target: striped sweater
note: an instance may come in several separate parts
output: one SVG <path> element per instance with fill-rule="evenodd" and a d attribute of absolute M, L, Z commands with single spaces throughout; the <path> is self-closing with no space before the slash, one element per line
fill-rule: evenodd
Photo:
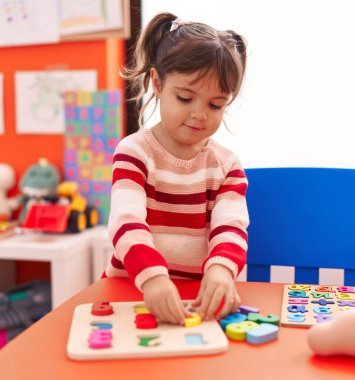
<path fill-rule="evenodd" d="M 245 196 L 247 185 L 245 174 L 237 157 L 230 151 L 210 139 L 207 145 L 191 160 L 178 159 L 165 150 L 156 139 L 150 129 L 143 129 L 125 138 L 117 145 L 114 156 L 110 215 L 108 225 L 109 235 L 115 249 L 111 260 L 103 276 L 112 277 L 121 275 L 126 271 L 140 291 L 143 283 L 154 276 L 161 275 L 199 279 L 212 264 L 221 264 L 230 269 L 235 278 L 245 265 L 247 245 L 247 228 L 249 220 Z"/>

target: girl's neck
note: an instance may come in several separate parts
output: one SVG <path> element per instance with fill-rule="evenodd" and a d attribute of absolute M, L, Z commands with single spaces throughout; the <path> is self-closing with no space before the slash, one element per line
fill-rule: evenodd
<path fill-rule="evenodd" d="M 160 122 L 151 128 L 152 133 L 161 146 L 173 156 L 179 159 L 186 160 L 190 160 L 194 158 L 208 143 L 208 139 L 205 139 L 197 143 L 193 144 L 184 144 L 177 141 L 171 138 L 169 134 L 165 133 L 164 128 L 161 128 Z"/>

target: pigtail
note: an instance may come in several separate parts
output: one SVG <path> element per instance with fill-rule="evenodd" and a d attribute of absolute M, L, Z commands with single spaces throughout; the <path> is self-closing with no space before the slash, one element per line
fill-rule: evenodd
<path fill-rule="evenodd" d="M 247 48 L 245 39 L 240 35 L 233 31 L 229 30 L 226 32 L 228 32 L 235 42 L 235 46 L 240 56 L 243 67 L 243 71 L 245 71 L 246 63 L 246 52 Z"/>
<path fill-rule="evenodd" d="M 176 18 L 176 16 L 170 13 L 160 13 L 151 20 L 139 38 L 132 58 L 129 67 L 124 68 L 124 71 L 122 75 L 123 78 L 131 82 L 131 86 L 130 86 L 132 94 L 131 100 L 135 100 L 138 104 L 144 94 L 148 91 L 150 78 L 150 69 L 155 66 L 158 47 L 160 43 L 169 32 L 172 23 Z"/>

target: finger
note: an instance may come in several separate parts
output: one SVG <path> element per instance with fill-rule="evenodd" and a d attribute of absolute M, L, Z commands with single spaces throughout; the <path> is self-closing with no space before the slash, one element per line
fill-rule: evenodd
<path fill-rule="evenodd" d="M 157 306 L 156 311 L 157 309 L 157 316 L 160 321 L 165 323 L 169 323 L 169 317 L 167 313 L 166 312 L 166 308 L 163 303 L 163 305 L 161 305 Z"/>
<path fill-rule="evenodd" d="M 217 288 L 212 297 L 208 308 L 206 312 L 206 318 L 207 320 L 213 317 L 215 315 L 214 314 L 219 307 L 222 301 L 225 294 L 225 290 L 224 287 L 221 286 Z"/>
<path fill-rule="evenodd" d="M 210 307 L 210 303 L 213 298 L 215 290 L 212 288 L 208 288 L 203 292 L 201 302 L 199 309 L 199 314 L 200 314 L 202 318 L 206 319 L 207 315 L 207 313 Z"/>
<path fill-rule="evenodd" d="M 204 292 L 205 287 L 203 283 L 202 282 L 198 293 L 198 294 L 196 298 L 192 303 L 191 306 L 196 307 L 200 306 L 201 305 L 202 297 L 202 296 Z"/>
<path fill-rule="evenodd" d="M 184 309 L 182 303 L 174 297 L 170 297 L 168 300 L 168 305 L 169 313 L 174 324 L 183 324 L 184 322 Z"/>
<path fill-rule="evenodd" d="M 216 316 L 216 319 L 220 319 L 233 312 L 236 310 L 238 304 L 236 300 L 236 294 L 234 290 L 235 289 L 228 289 L 224 297 L 224 305 Z"/>
<path fill-rule="evenodd" d="M 192 305 L 187 305 L 187 306 L 183 308 L 183 312 L 185 319 L 186 317 L 190 317 L 194 314 L 192 313 L 196 313 L 197 311 L 193 305 L 191 304 Z"/>
<path fill-rule="evenodd" d="M 238 309 L 241 304 L 241 299 L 237 291 L 236 294 L 236 300 L 237 304 L 236 311 Z"/>

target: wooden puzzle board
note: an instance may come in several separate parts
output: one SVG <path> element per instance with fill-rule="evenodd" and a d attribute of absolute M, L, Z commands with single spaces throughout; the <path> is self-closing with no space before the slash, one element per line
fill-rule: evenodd
<path fill-rule="evenodd" d="M 206 355 L 220 353 L 226 351 L 228 347 L 228 339 L 216 320 L 204 321 L 199 325 L 194 327 L 188 327 L 159 323 L 157 328 L 151 329 L 137 329 L 135 323 L 135 308 L 144 304 L 137 302 L 112 302 L 113 314 L 105 316 L 96 316 L 91 314 L 92 304 L 83 304 L 76 307 L 73 317 L 67 345 L 67 354 L 69 358 L 76 360 L 98 360 L 113 359 L 181 356 Z M 112 323 L 112 347 L 96 349 L 90 348 L 88 339 L 90 334 L 95 328 L 91 323 Z M 140 338 L 159 336 L 151 346 L 139 346 Z"/>
<path fill-rule="evenodd" d="M 355 287 L 345 286 L 331 286 L 317 285 L 295 284 L 284 285 L 281 316 L 281 325 L 287 326 L 308 327 L 326 320 L 333 319 L 335 316 L 348 310 L 355 310 Z"/>

